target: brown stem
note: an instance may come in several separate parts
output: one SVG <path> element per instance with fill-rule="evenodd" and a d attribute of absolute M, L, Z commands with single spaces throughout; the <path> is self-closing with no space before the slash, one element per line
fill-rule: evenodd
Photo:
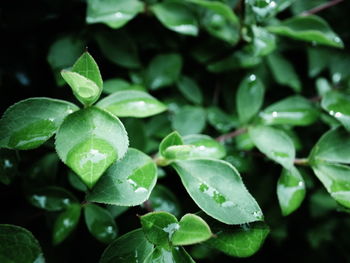
<path fill-rule="evenodd" d="M 246 128 L 240 128 L 236 130 L 226 134 L 224 134 L 216 138 L 217 141 L 222 142 L 223 142 L 227 140 L 235 137 L 248 131 L 247 130 Z"/>
<path fill-rule="evenodd" d="M 153 212 L 155 210 L 153 208 L 150 200 L 146 200 L 143 204 L 144 208 L 149 212 Z"/>
<path fill-rule="evenodd" d="M 307 166 L 309 165 L 309 161 L 308 158 L 297 158 L 294 160 L 294 164 L 297 165 L 303 166 Z"/>
<path fill-rule="evenodd" d="M 307 11 L 305 11 L 300 15 L 305 16 L 315 14 L 319 12 L 329 8 L 338 4 L 344 0 L 333 0 L 326 3 L 316 7 Z"/>

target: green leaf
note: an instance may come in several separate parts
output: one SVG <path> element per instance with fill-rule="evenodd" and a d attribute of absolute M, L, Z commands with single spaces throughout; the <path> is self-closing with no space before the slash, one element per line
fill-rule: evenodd
<path fill-rule="evenodd" d="M 117 118 L 104 111 L 94 107 L 90 107 L 78 111 L 70 115 L 65 119 L 56 135 L 56 150 L 62 161 L 70 167 L 84 182 L 91 189 L 97 181 L 108 167 L 115 161 L 123 157 L 127 150 L 128 146 L 128 137 L 123 125 Z"/>
<path fill-rule="evenodd" d="M 6 149 L 0 149 L 0 182 L 6 185 L 9 185 L 15 178 L 18 172 L 18 161 L 19 161 L 15 151 L 10 150 Z"/>
<path fill-rule="evenodd" d="M 275 52 L 267 56 L 267 60 L 269 67 L 276 82 L 281 85 L 290 87 L 292 89 L 296 92 L 300 92 L 302 87 L 301 81 L 300 80 L 291 63 L 287 60 L 280 54 Z"/>
<path fill-rule="evenodd" d="M 284 125 L 282 124 L 301 126 L 305 126 L 309 125 L 313 123 L 317 120 L 319 113 L 317 109 L 313 106 L 311 102 L 303 97 L 297 95 L 295 96 L 291 96 L 270 105 L 265 110 L 260 113 L 260 117 L 266 125 L 272 125 Z"/>
<path fill-rule="evenodd" d="M 344 46 L 342 41 L 337 34 L 333 32 L 326 21 L 320 17 L 313 15 L 309 15 L 307 16 L 297 16 L 286 20 L 277 25 L 269 26 L 268 29 L 269 31 L 279 35 L 285 36 L 299 40 L 325 45 L 342 48 Z"/>
<path fill-rule="evenodd" d="M 327 68 L 330 62 L 331 53 L 330 53 L 328 49 L 313 48 L 309 48 L 307 49 L 308 61 L 308 65 L 309 65 L 308 69 L 308 73 L 309 77 L 315 77 L 318 75 Z"/>
<path fill-rule="evenodd" d="M 135 149 L 129 148 L 129 149 L 125 156 L 120 160 L 114 163 L 106 172 L 93 189 L 87 196 L 87 201 L 124 206 L 133 206 L 141 204 L 148 199 L 157 179 L 157 170 L 156 166 L 150 157 L 143 153 Z"/>
<path fill-rule="evenodd" d="M 254 51 L 255 56 L 265 56 L 269 54 L 275 50 L 276 48 L 276 37 L 272 34 L 268 32 L 265 28 L 253 25 L 252 28 L 253 39 L 252 43 Z"/>
<path fill-rule="evenodd" d="M 148 241 L 155 245 L 168 249 L 171 247 L 170 241 L 172 237 L 179 227 L 178 221 L 175 216 L 166 212 L 153 212 L 145 215 L 140 218 L 143 231 Z"/>
<path fill-rule="evenodd" d="M 45 261 L 43 255 L 42 250 L 39 243 L 32 233 L 27 230 L 23 228 L 18 226 L 5 224 L 0 224 L 0 261 L 4 263 L 32 263 L 30 262 L 39 263 L 44 263 Z"/>
<path fill-rule="evenodd" d="M 183 184 L 190 195 L 195 202 L 205 213 L 218 220 L 227 224 L 240 224 L 262 220 L 262 213 L 260 208 L 255 200 L 246 189 L 239 174 L 235 168 L 227 162 L 211 159 L 197 159 L 195 160 L 178 161 L 171 165 L 176 169 L 181 179 Z"/>
<path fill-rule="evenodd" d="M 200 107 L 190 106 L 185 106 L 179 110 L 175 115 L 172 120 L 172 126 L 174 130 L 176 130 L 182 135 L 196 134 L 202 132 L 205 127 L 206 121 L 206 113 L 204 109 Z"/>
<path fill-rule="evenodd" d="M 121 30 L 109 32 L 98 32 L 96 35 L 96 40 L 100 48 L 103 55 L 110 61 L 115 64 L 126 68 L 135 69 L 140 67 L 141 65 L 136 45 L 134 40 L 130 38 L 126 32 Z"/>
<path fill-rule="evenodd" d="M 86 204 L 84 207 L 84 211 L 85 221 L 88 229 L 91 234 L 97 239 L 101 242 L 106 243 L 110 243 L 116 238 L 118 230 L 115 222 L 109 211 L 103 208 L 93 204 Z"/>
<path fill-rule="evenodd" d="M 330 194 L 337 202 L 346 207 L 350 209 L 350 167 L 344 165 L 332 163 L 324 163 L 319 161 L 313 164 L 312 168 L 318 178 L 322 183 Z"/>
<path fill-rule="evenodd" d="M 309 158 L 311 163 L 320 161 L 336 163 L 350 164 L 350 159 L 347 157 L 350 156 L 350 140 L 348 132 L 342 129 L 338 128 L 338 129 L 331 130 L 324 134 L 316 144 L 312 150 Z"/>
<path fill-rule="evenodd" d="M 150 202 L 150 205 L 154 211 L 164 211 L 172 214 L 175 216 L 179 216 L 181 211 L 180 203 L 179 202 L 177 198 L 169 189 L 162 185 L 158 184 L 157 184 L 152 191 L 152 192 L 149 198 L 148 202 Z"/>
<path fill-rule="evenodd" d="M 277 183 L 277 194 L 279 202 L 283 215 L 286 216 L 298 209 L 304 199 L 306 190 L 304 181 L 301 175 L 297 169 L 294 167 L 290 170 L 283 169 L 282 173 Z"/>
<path fill-rule="evenodd" d="M 187 1 L 200 6 L 204 8 L 205 10 L 204 14 L 201 16 L 203 25 L 208 32 L 212 35 L 227 42 L 232 45 L 236 44 L 239 39 L 239 22 L 237 17 L 229 6 L 223 3 L 218 1 L 196 0 L 189 0 Z"/>
<path fill-rule="evenodd" d="M 106 248 L 101 257 L 99 263 L 116 263 L 114 262 L 123 263 L 140 263 L 145 261 L 148 255 L 152 253 L 154 246 L 146 239 L 142 229 L 136 229 L 122 236 L 114 241 Z"/>
<path fill-rule="evenodd" d="M 253 24 L 257 22 L 263 22 L 269 19 L 289 6 L 294 0 L 280 0 L 276 1 L 264 0 L 247 0 L 246 3 L 246 15 L 245 19 L 247 24 Z"/>
<path fill-rule="evenodd" d="M 68 180 L 71 186 L 77 190 L 84 192 L 86 192 L 88 188 L 87 187 L 84 182 L 80 179 L 80 177 L 71 170 L 69 170 L 68 173 Z"/>
<path fill-rule="evenodd" d="M 321 104 L 322 108 L 327 111 L 330 115 L 337 119 L 345 127 L 347 131 L 350 131 L 350 96 L 346 94 L 337 92 L 338 91 L 330 91 L 332 92 L 328 92 L 323 96 Z"/>
<path fill-rule="evenodd" d="M 6 148 L 24 150 L 37 148 L 50 138 L 56 131 L 65 117 L 78 109 L 75 105 L 65 101 L 46 98 L 31 98 L 18 102 L 6 110 L 0 121 L 0 148 Z"/>
<path fill-rule="evenodd" d="M 195 104 L 202 104 L 203 99 L 203 95 L 198 85 L 192 78 L 185 76 L 181 76 L 178 81 L 177 84 L 178 89 L 187 100 Z"/>
<path fill-rule="evenodd" d="M 165 153 L 165 152 L 168 147 L 178 145 L 182 145 L 184 144 L 181 136 L 176 130 L 165 137 L 161 142 L 159 146 L 159 152 L 163 157 Z"/>
<path fill-rule="evenodd" d="M 152 253 L 148 256 L 144 263 L 194 263 L 194 262 L 190 255 L 181 247 L 172 247 L 170 251 L 159 247 L 156 247 Z"/>
<path fill-rule="evenodd" d="M 103 23 L 114 29 L 119 28 L 123 26 L 132 19 L 139 13 L 143 11 L 144 7 L 144 3 L 140 1 L 136 0 L 120 0 L 116 1 L 112 0 L 87 0 L 87 12 L 86 21 L 88 24 L 99 23 Z"/>
<path fill-rule="evenodd" d="M 167 1 L 165 2 L 159 3 L 152 6 L 151 5 L 151 9 L 155 15 L 163 25 L 169 29 L 182 34 L 196 36 L 198 33 L 198 26 L 197 21 L 195 16 L 189 7 L 185 3 L 181 2 L 173 2 Z"/>
<path fill-rule="evenodd" d="M 179 222 L 179 227 L 172 236 L 171 241 L 173 245 L 177 246 L 190 245 L 198 243 L 205 241 L 211 237 L 212 235 L 210 228 L 206 222 L 200 217 L 193 214 L 185 214 Z"/>
<path fill-rule="evenodd" d="M 86 105 L 90 105 L 97 101 L 101 93 L 103 88 L 103 84 L 99 69 L 95 61 L 89 53 L 85 52 L 76 62 L 73 66 L 72 71 L 64 70 L 60 73 L 64 79 L 69 85 L 72 89 L 75 96 L 82 104 Z"/>
<path fill-rule="evenodd" d="M 115 78 L 111 79 L 108 79 L 108 80 L 104 82 L 103 93 L 107 94 L 111 94 L 119 91 L 130 90 L 134 90 L 145 91 L 145 88 L 142 86 L 138 85 L 134 85 L 128 82 L 123 79 L 119 78 Z"/>
<path fill-rule="evenodd" d="M 54 186 L 49 186 L 41 188 L 31 191 L 27 198 L 30 203 L 35 206 L 42 209 L 49 211 L 60 211 L 67 208 L 73 204 L 78 202 L 75 196 L 63 188 Z"/>
<path fill-rule="evenodd" d="M 158 55 L 152 59 L 147 69 L 146 74 L 146 82 L 151 90 L 156 90 L 160 88 L 174 84 L 177 80 L 181 71 L 182 67 L 182 58 L 179 54 L 173 53 L 168 54 L 164 54 Z"/>
<path fill-rule="evenodd" d="M 234 227 L 221 224 L 219 225 L 210 225 L 215 235 L 216 236 L 212 238 L 205 243 L 206 244 L 221 251 L 230 256 L 243 258 L 252 256 L 254 254 L 260 249 L 266 238 L 269 232 L 269 227 L 265 223 L 261 222 L 250 224 L 246 224 L 239 226 L 234 226 Z"/>
<path fill-rule="evenodd" d="M 147 93 L 142 91 L 132 90 L 125 91 L 116 92 L 110 95 L 98 102 L 97 107 L 104 109 L 116 116 L 121 117 L 138 117 L 140 118 L 147 117 L 158 114 L 166 110 L 166 106 L 158 100 L 152 96 Z"/>
<path fill-rule="evenodd" d="M 200 134 L 196 134 L 192 135 L 188 135 L 184 137 L 183 138 L 184 144 L 196 146 L 195 150 L 197 158 L 198 157 L 208 157 L 218 159 L 224 158 L 226 154 L 226 150 L 224 146 L 214 139 L 209 136 Z"/>
<path fill-rule="evenodd" d="M 295 157 L 295 148 L 293 142 L 287 134 L 281 130 L 275 128 L 264 126 L 258 126 L 254 127 L 249 127 L 249 134 L 257 148 L 269 158 L 280 164 L 288 170 L 292 168 Z"/>
<path fill-rule="evenodd" d="M 230 131 L 234 128 L 238 126 L 239 124 L 236 116 L 232 116 L 228 114 L 223 111 L 218 107 L 210 107 L 208 108 L 207 109 L 207 116 L 209 124 L 215 128 L 218 132 L 222 133 L 226 133 Z"/>
<path fill-rule="evenodd" d="M 80 217 L 81 209 L 80 204 L 73 204 L 67 208 L 64 212 L 60 213 L 55 222 L 54 221 L 52 241 L 53 240 L 53 245 L 57 245 L 63 242 L 72 232 L 76 227 L 78 224 Z"/>
<path fill-rule="evenodd" d="M 243 79 L 239 86 L 236 97 L 236 103 L 238 115 L 241 123 L 247 123 L 257 114 L 261 107 L 263 103 L 265 89 L 262 82 L 258 79 L 256 75 L 252 74 Z"/>

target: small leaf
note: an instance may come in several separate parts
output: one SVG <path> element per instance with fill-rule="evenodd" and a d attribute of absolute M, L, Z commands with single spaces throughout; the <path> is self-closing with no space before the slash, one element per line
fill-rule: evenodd
<path fill-rule="evenodd" d="M 130 90 L 134 90 L 145 91 L 145 88 L 142 86 L 138 85 L 134 85 L 128 82 L 123 79 L 119 78 L 112 78 L 114 79 L 109 79 L 104 82 L 103 93 L 107 94 L 111 94 L 119 91 Z"/>
<path fill-rule="evenodd" d="M 269 158 L 280 164 L 288 170 L 292 168 L 295 157 L 295 148 L 293 142 L 287 134 L 281 130 L 275 128 L 264 126 L 258 126 L 254 127 L 249 127 L 249 134 L 257 148 Z"/>
<path fill-rule="evenodd" d="M 269 106 L 263 111 L 259 114 L 265 124 L 272 125 L 278 124 L 279 125 L 287 124 L 288 125 L 305 126 L 309 125 L 313 123 L 317 120 L 319 113 L 317 109 L 312 105 L 310 101 L 300 96 L 291 96 L 275 103 Z"/>
<path fill-rule="evenodd" d="M 188 1 L 204 8 L 206 12 L 201 16 L 203 25 L 208 32 L 212 35 L 227 42 L 232 45 L 236 44 L 239 39 L 239 22 L 237 17 L 232 10 L 228 5 L 218 1 L 196 0 L 190 0 Z"/>
<path fill-rule="evenodd" d="M 45 261 L 40 245 L 36 238 L 29 231 L 24 228 L 18 226 L 5 224 L 0 224 L 0 258 L 1 262 L 6 263 L 26 263 L 30 262 L 39 263 L 44 263 Z"/>
<path fill-rule="evenodd" d="M 265 89 L 262 82 L 258 79 L 256 75 L 252 74 L 249 76 L 244 78 L 240 84 L 237 92 L 236 99 L 236 103 L 238 115 L 241 123 L 246 123 L 250 121 L 257 113 L 261 107 L 263 102 Z"/>
<path fill-rule="evenodd" d="M 252 29 L 253 39 L 252 46 L 253 44 L 254 54 L 257 56 L 265 56 L 269 54 L 275 50 L 276 48 L 276 37 L 272 34 L 268 32 L 265 28 L 252 25 Z"/>
<path fill-rule="evenodd" d="M 178 161 L 172 164 L 181 178 L 183 184 L 190 195 L 197 205 L 206 213 L 216 219 L 227 224 L 240 224 L 262 220 L 263 216 L 259 206 L 250 194 L 245 187 L 239 174 L 233 166 L 226 162 L 212 159 L 193 159 L 195 160 Z"/>
<path fill-rule="evenodd" d="M 226 133 L 233 129 L 233 128 L 238 127 L 239 123 L 236 116 L 232 116 L 224 112 L 221 108 L 217 107 L 210 107 L 208 108 L 207 109 L 207 116 L 209 124 L 215 128 L 218 132 L 222 133 Z"/>
<path fill-rule="evenodd" d="M 283 169 L 282 173 L 277 183 L 277 194 L 279 202 L 283 215 L 286 216 L 298 209 L 304 199 L 306 190 L 305 189 L 305 184 L 303 179 L 301 175 L 297 169 L 294 167 L 290 170 Z"/>
<path fill-rule="evenodd" d="M 330 115 L 337 119 L 337 120 L 343 124 L 347 131 L 350 131 L 350 96 L 346 94 L 340 93 L 336 91 L 330 91 L 332 92 L 328 92 L 323 96 L 321 104 L 322 108 L 327 111 Z"/>
<path fill-rule="evenodd" d="M 49 186 L 41 188 L 31 191 L 27 198 L 31 204 L 39 208 L 49 211 L 60 211 L 67 208 L 73 204 L 78 202 L 75 196 L 63 188 L 59 187 Z"/>
<path fill-rule="evenodd" d="M 220 224 L 210 224 L 210 228 L 211 227 L 215 236 L 209 240 L 204 244 L 206 244 L 221 251 L 230 256 L 243 258 L 252 256 L 254 254 L 260 249 L 264 242 L 269 232 L 269 227 L 265 223 L 261 222 L 256 222 L 258 223 L 239 225 L 241 226 L 231 226 Z"/>
<path fill-rule="evenodd" d="M 206 123 L 206 113 L 204 109 L 200 107 L 190 106 L 184 106 L 180 111 L 176 113 L 172 120 L 172 126 L 174 130 L 176 130 L 182 135 L 197 134 L 202 132 L 205 127 Z"/>
<path fill-rule="evenodd" d="M 113 241 L 116 237 L 118 231 L 117 226 L 113 218 L 109 212 L 105 209 L 96 205 L 92 204 L 86 204 L 84 207 L 84 211 L 85 221 L 89 231 L 93 236 L 101 242 L 105 243 L 109 243 Z"/>
<path fill-rule="evenodd" d="M 330 62 L 331 54 L 328 49 L 312 48 L 311 47 L 307 49 L 308 61 L 309 68 L 308 69 L 308 76 L 312 78 L 317 76 L 318 75 L 327 68 Z"/>
<path fill-rule="evenodd" d="M 172 236 L 171 241 L 173 245 L 177 246 L 190 245 L 202 242 L 210 238 L 212 235 L 210 228 L 206 222 L 200 217 L 193 214 L 185 214 L 179 222 L 179 227 Z"/>
<path fill-rule="evenodd" d="M 180 203 L 179 202 L 177 198 L 169 189 L 162 185 L 158 184 L 157 184 L 152 191 L 148 201 L 154 211 L 162 211 L 170 213 L 174 215 L 175 216 L 179 216 L 181 211 Z"/>
<path fill-rule="evenodd" d="M 314 15 L 309 15 L 307 16 L 299 16 L 288 19 L 282 22 L 278 25 L 269 26 L 268 29 L 269 31 L 279 35 L 285 36 L 296 39 L 330 46 L 342 48 L 344 46 L 342 40 L 331 29 L 326 21 L 319 17 Z"/>
<path fill-rule="evenodd" d="M 69 170 L 68 175 L 68 180 L 71 186 L 77 190 L 84 192 L 86 192 L 88 188 L 87 187 L 83 181 L 81 180 L 79 176 L 75 174 L 72 170 Z"/>
<path fill-rule="evenodd" d="M 146 258 L 151 254 L 155 247 L 146 239 L 142 229 L 136 229 L 122 236 L 114 241 L 106 248 L 101 257 L 99 263 L 138 263 L 145 262 Z"/>
<path fill-rule="evenodd" d="M 0 182 L 6 185 L 9 185 L 15 178 L 18 172 L 18 163 L 19 159 L 15 151 L 10 150 L 6 149 L 0 149 Z"/>
<path fill-rule="evenodd" d="M 188 135 L 184 137 L 183 138 L 184 144 L 196 146 L 195 150 L 197 158 L 198 157 L 208 157 L 218 159 L 224 158 L 226 154 L 226 150 L 224 146 L 214 139 L 206 135 L 198 134 L 194 134 L 192 135 Z"/>
<path fill-rule="evenodd" d="M 174 247 L 169 250 L 164 249 L 159 247 L 156 247 L 153 251 L 147 258 L 144 262 L 145 263 L 156 263 L 154 262 L 161 263 L 195 263 L 189 254 L 181 247 Z"/>
<path fill-rule="evenodd" d="M 171 246 L 170 241 L 172 237 L 179 227 L 178 220 L 173 215 L 166 212 L 152 212 L 140 217 L 142 228 L 148 241 L 155 245 L 165 248 L 169 249 Z"/>
<path fill-rule="evenodd" d="M 171 146 L 178 145 L 182 145 L 184 144 L 181 136 L 176 130 L 165 137 L 161 142 L 159 146 L 159 153 L 163 156 L 164 156 L 166 149 Z"/>
<path fill-rule="evenodd" d="M 318 161 L 329 162 L 337 163 L 350 164 L 350 158 L 349 160 L 350 152 L 350 140 L 348 132 L 342 129 L 338 128 L 338 129 L 331 130 L 324 134 L 316 144 L 312 150 L 309 158 L 311 163 Z"/>
<path fill-rule="evenodd" d="M 198 33 L 198 24 L 195 16 L 189 7 L 185 3 L 181 2 L 173 2 L 167 1 L 165 2 L 159 3 L 152 6 L 151 5 L 151 9 L 155 15 L 163 25 L 169 29 L 182 34 L 196 36 Z"/>
<path fill-rule="evenodd" d="M 132 19 L 139 13 L 143 11 L 144 7 L 144 3 L 138 0 L 120 0 L 116 1 L 112 0 L 88 0 L 87 3 L 88 4 L 87 11 L 86 21 L 88 24 L 99 23 L 104 23 L 110 27 L 114 29 L 119 28 L 123 26 Z"/>
<path fill-rule="evenodd" d="M 157 179 L 157 170 L 156 166 L 150 157 L 143 153 L 135 149 L 129 148 L 129 149 L 125 156 L 120 160 L 114 163 L 106 172 L 93 189 L 87 196 L 87 201 L 124 206 L 133 206 L 141 204 L 148 199 Z"/>
<path fill-rule="evenodd" d="M 63 242 L 72 232 L 76 227 L 78 224 L 80 217 L 81 209 L 80 204 L 73 204 L 67 208 L 64 212 L 60 213 L 55 222 L 54 221 L 52 241 L 53 240 L 53 245 L 57 245 Z"/>
<path fill-rule="evenodd" d="M 203 100 L 203 96 L 201 91 L 198 85 L 192 78 L 185 76 L 181 76 L 178 81 L 177 84 L 178 89 L 187 100 L 194 103 L 195 104 L 201 104 Z"/>
<path fill-rule="evenodd" d="M 136 44 L 134 40 L 130 38 L 130 37 L 126 32 L 121 30 L 116 30 L 118 31 L 98 32 L 95 37 L 98 45 L 102 53 L 105 57 L 107 59 L 116 65 L 130 69 L 135 69 L 140 68 L 141 64 Z"/>
<path fill-rule="evenodd" d="M 344 165 L 333 163 L 317 162 L 312 165 L 312 168 L 318 178 L 322 183 L 330 194 L 337 202 L 346 207 L 350 209 L 350 167 Z"/>
<path fill-rule="evenodd" d="M 158 114 L 166 110 L 166 106 L 155 98 L 147 93 L 142 91 L 130 90 L 126 91 L 122 91 L 116 92 L 110 95 L 98 102 L 97 107 L 104 109 L 116 116 L 121 117 L 138 117 L 140 118 L 147 117 Z"/>
<path fill-rule="evenodd" d="M 272 72 L 274 78 L 278 84 L 290 87 L 292 89 L 296 92 L 300 92 L 302 87 L 302 86 L 301 82 L 292 65 L 292 64 L 281 55 L 275 52 L 267 56 L 267 60 L 269 67 Z"/>
<path fill-rule="evenodd" d="M 24 150 L 37 148 L 50 138 L 56 131 L 65 117 L 78 109 L 75 105 L 65 101 L 46 98 L 31 98 L 18 102 L 6 110 L 0 121 L 0 148 L 6 148 Z"/>
<path fill-rule="evenodd" d="M 70 167 L 84 182 L 90 189 L 97 181 L 108 167 L 115 161 L 123 157 L 127 150 L 128 146 L 128 137 L 123 125 L 117 118 L 104 111 L 94 107 L 90 107 L 76 112 L 70 115 L 65 119 L 56 136 L 56 150 L 62 161 Z"/>
<path fill-rule="evenodd" d="M 177 80 L 181 71 L 182 67 L 182 58 L 179 54 L 173 53 L 168 54 L 164 54 L 158 55 L 152 59 L 147 69 L 146 74 L 146 82 L 151 90 L 156 90 L 160 88 L 174 84 Z"/>

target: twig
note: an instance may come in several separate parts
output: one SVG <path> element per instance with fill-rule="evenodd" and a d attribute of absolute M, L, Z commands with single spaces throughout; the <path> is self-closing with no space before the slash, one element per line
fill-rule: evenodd
<path fill-rule="evenodd" d="M 338 4 L 344 0 L 333 0 L 326 3 L 316 7 L 307 11 L 305 11 L 300 15 L 305 16 L 315 14 L 319 12 L 329 8 Z"/>
<path fill-rule="evenodd" d="M 225 134 L 222 135 L 216 138 L 217 141 L 222 142 L 235 137 L 248 131 L 247 130 L 246 128 L 241 128 L 239 129 L 238 129 L 229 133 Z"/>
<path fill-rule="evenodd" d="M 309 165 L 309 161 L 308 158 L 297 158 L 294 160 L 294 164 L 297 165 L 303 166 L 307 166 Z"/>

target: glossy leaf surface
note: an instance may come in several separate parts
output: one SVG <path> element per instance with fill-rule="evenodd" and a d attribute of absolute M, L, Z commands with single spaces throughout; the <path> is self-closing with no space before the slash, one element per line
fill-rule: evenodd
<path fill-rule="evenodd" d="M 148 199 L 157 179 L 157 170 L 156 166 L 150 157 L 143 153 L 135 149 L 129 148 L 129 149 L 125 156 L 120 160 L 114 163 L 106 172 L 93 189 L 87 196 L 87 201 L 124 206 L 133 206 L 141 204 Z"/>
<path fill-rule="evenodd" d="M 172 120 L 172 125 L 173 129 L 178 131 L 181 135 L 185 135 L 201 133 L 201 131 L 205 128 L 206 120 L 206 113 L 204 109 L 200 107 L 190 106 L 184 106 L 180 111 L 176 113 Z"/>
<path fill-rule="evenodd" d="M 56 150 L 62 161 L 67 164 L 91 189 L 97 181 L 108 167 L 115 161 L 123 157 L 127 151 L 128 145 L 128 137 L 123 125 L 117 118 L 104 111 L 94 107 L 90 107 L 76 112 L 67 117 L 61 126 L 56 136 Z"/>
<path fill-rule="evenodd" d="M 161 142 L 159 146 L 159 153 L 163 156 L 164 156 L 166 149 L 171 146 L 182 145 L 184 144 L 181 136 L 176 130 L 165 137 Z"/>
<path fill-rule="evenodd" d="M 8 108 L 0 120 L 0 147 L 23 150 L 33 149 L 38 147 L 50 138 L 55 133 L 65 117 L 78 109 L 78 107 L 68 102 L 49 98 L 33 98 L 21 101 Z M 30 109 L 30 114 L 27 113 Z"/>

